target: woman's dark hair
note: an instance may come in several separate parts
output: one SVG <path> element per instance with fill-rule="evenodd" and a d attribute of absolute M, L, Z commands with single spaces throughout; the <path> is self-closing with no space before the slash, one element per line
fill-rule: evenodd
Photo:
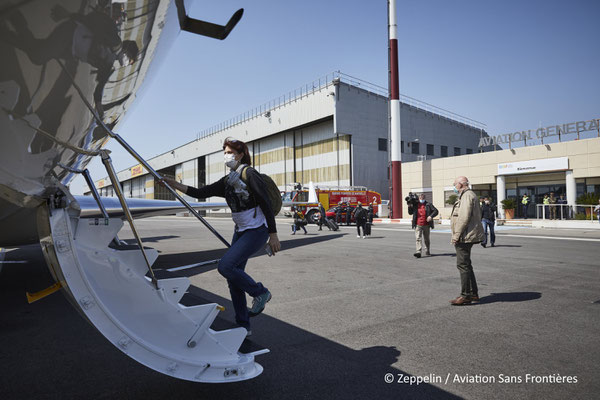
<path fill-rule="evenodd" d="M 223 144 L 223 151 L 227 146 L 234 150 L 238 153 L 243 153 L 243 156 L 240 161 L 241 164 L 251 165 L 251 160 L 248 149 L 247 145 L 243 142 L 235 139 L 227 138 Z"/>

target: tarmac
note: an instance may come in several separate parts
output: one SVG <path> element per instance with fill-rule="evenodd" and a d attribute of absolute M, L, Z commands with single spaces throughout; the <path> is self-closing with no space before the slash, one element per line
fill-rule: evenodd
<path fill-rule="evenodd" d="M 414 259 L 415 237 L 409 226 L 376 224 L 369 239 L 357 239 L 354 225 L 333 233 L 309 224 L 307 234 L 291 235 L 290 219 L 277 219 L 283 250 L 272 258 L 260 252 L 248 261 L 247 271 L 274 294 L 264 313 L 252 320 L 253 337 L 248 346 L 269 348 L 271 352 L 256 359 L 266 370 L 256 379 L 232 384 L 203 384 L 177 380 L 144 367 L 115 348 L 78 314 L 62 294 L 54 294 L 29 306 L 24 291 L 34 292 L 53 284 L 37 245 L 7 251 L 0 276 L 0 399 L 7 399 L 306 399 L 522 399 L 595 398 L 600 391 L 600 316 L 600 231 L 499 227 L 495 247 L 473 247 L 472 259 L 482 298 L 479 303 L 460 307 L 451 306 L 448 301 L 459 295 L 460 283 L 448 227 L 442 226 L 432 232 L 432 256 Z M 159 217 L 135 221 L 145 244 L 162 252 L 154 266 L 156 271 L 218 258 L 225 252 L 224 246 L 194 218 Z M 219 324 L 226 325 L 234 321 L 227 285 L 213 264 L 176 273 L 190 278 L 194 286 L 189 295 L 199 301 L 216 302 L 226 307 Z M 211 218 L 207 220 L 229 240 L 234 228 L 230 219 Z M 129 242 L 132 237 L 126 228 L 118 235 Z"/>

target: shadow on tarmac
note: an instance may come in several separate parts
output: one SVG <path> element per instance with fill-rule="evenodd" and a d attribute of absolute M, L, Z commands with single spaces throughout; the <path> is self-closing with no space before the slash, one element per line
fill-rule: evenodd
<path fill-rule="evenodd" d="M 456 257 L 456 254 L 454 253 L 432 253 L 429 257 L 436 257 L 445 256 L 452 257 Z"/>
<path fill-rule="evenodd" d="M 431 384 L 410 385 L 384 382 L 384 375 L 390 373 L 397 377 L 406 372 L 390 367 L 400 358 L 400 352 L 394 347 L 376 346 L 356 350 L 264 314 L 254 318 L 254 346 L 270 348 L 271 353 L 257 357 L 266 370 L 262 375 L 249 381 L 225 384 L 203 384 L 178 380 L 146 368 L 129 358 L 107 341 L 72 308 L 64 296 L 54 294 L 30 305 L 26 302 L 25 291 L 37 291 L 53 283 L 38 245 L 11 251 L 6 256 L 7 260 L 31 260 L 26 264 L 6 264 L 0 275 L 0 340 L 3 344 L 0 355 L 0 398 L 90 398 L 101 399 L 124 398 L 164 399 L 168 398 L 187 399 L 341 399 L 357 398 L 370 399 L 398 398 L 449 399 L 460 398 Z M 190 292 L 198 300 L 220 303 L 228 309 L 216 324 L 232 325 L 233 313 L 229 300 L 192 286 Z"/>
<path fill-rule="evenodd" d="M 543 295 L 539 292 L 510 292 L 506 293 L 491 293 L 489 296 L 481 297 L 479 302 L 473 305 L 482 304 L 487 304 L 499 302 L 519 302 L 539 299 Z"/>
<path fill-rule="evenodd" d="M 181 237 L 177 235 L 163 235 L 165 236 L 161 236 L 145 237 L 141 238 L 142 242 L 153 242 L 155 243 L 164 240 L 179 238 Z M 124 240 L 128 243 L 131 244 L 135 244 L 137 243 L 135 239 L 128 239 L 130 240 Z"/>
<path fill-rule="evenodd" d="M 160 254 L 158 258 L 151 268 L 155 269 L 165 269 L 212 260 L 217 260 L 223 257 L 228 248 L 209 250 L 185 253 L 165 254 Z M 306 246 L 340 238 L 345 234 L 341 234 L 318 235 L 306 235 L 306 237 L 297 237 L 280 241 L 282 247 L 282 251 L 298 247 Z M 211 264 L 185 270 L 179 272 L 179 276 L 185 276 L 189 277 L 211 271 L 217 268 L 217 263 Z M 261 249 L 250 258 L 252 258 L 264 255 L 264 250 Z"/>

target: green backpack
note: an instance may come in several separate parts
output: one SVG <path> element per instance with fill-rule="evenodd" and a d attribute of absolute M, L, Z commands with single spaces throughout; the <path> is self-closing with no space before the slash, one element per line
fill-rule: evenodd
<path fill-rule="evenodd" d="M 280 190 L 270 176 L 263 174 L 259 172 L 259 174 L 262 178 L 266 185 L 267 193 L 273 212 L 275 216 L 279 213 L 282 207 L 282 199 Z M 241 174 L 241 178 L 245 184 L 247 182 L 247 176 L 246 171 L 249 166 L 245 166 Z"/>

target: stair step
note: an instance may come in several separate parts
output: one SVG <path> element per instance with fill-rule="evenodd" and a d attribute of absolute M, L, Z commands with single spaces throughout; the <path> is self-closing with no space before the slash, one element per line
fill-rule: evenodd
<path fill-rule="evenodd" d="M 187 307 L 192 307 L 197 305 L 206 304 L 217 302 L 213 297 L 212 301 L 203 289 L 190 284 L 187 292 L 183 296 L 180 301 L 181 304 Z M 213 331 L 223 331 L 236 328 L 239 326 L 232 321 L 225 319 L 221 312 L 214 320 L 210 327 Z M 266 347 L 256 342 L 250 338 L 246 338 L 239 349 L 239 353 L 246 354 L 253 353 L 266 350 Z M 158 279 L 166 279 L 181 276 L 176 272 L 171 272 L 164 270 L 156 270 L 155 273 Z"/>

